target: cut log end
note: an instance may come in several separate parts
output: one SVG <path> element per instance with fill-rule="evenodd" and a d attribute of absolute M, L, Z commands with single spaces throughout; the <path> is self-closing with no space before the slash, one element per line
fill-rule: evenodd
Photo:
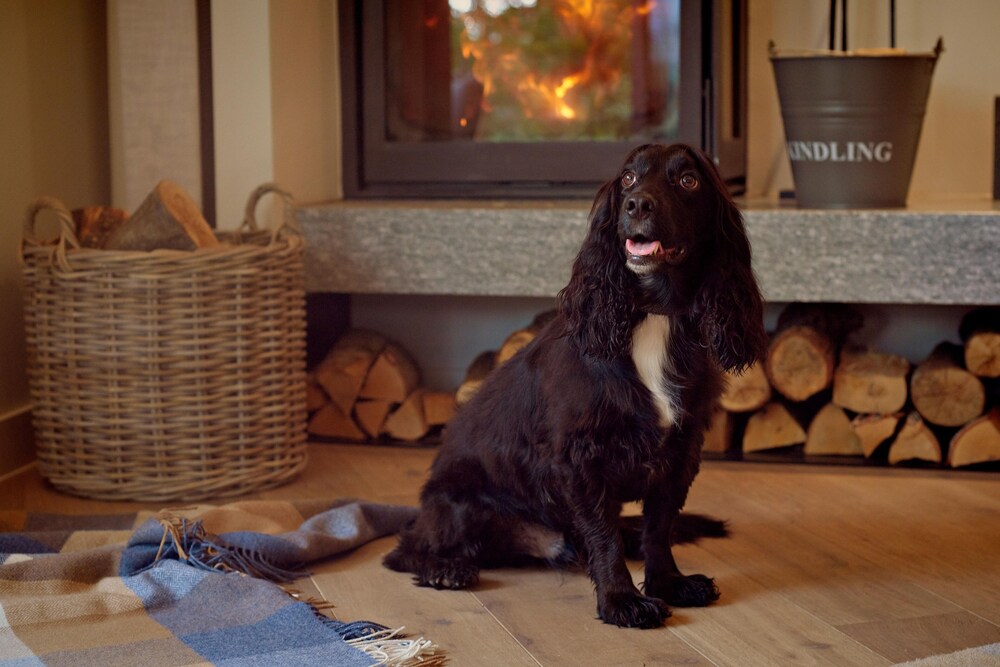
<path fill-rule="evenodd" d="M 429 432 L 430 428 L 425 415 L 423 398 L 425 389 L 417 389 L 395 410 L 386 418 L 383 430 L 385 434 L 397 440 L 410 441 L 416 441 L 424 437 Z"/>
<path fill-rule="evenodd" d="M 448 423 L 455 414 L 456 406 L 456 395 L 450 392 L 432 391 L 426 391 L 423 396 L 423 405 L 426 420 L 429 426 L 442 426 Z"/>
<path fill-rule="evenodd" d="M 398 403 L 403 402 L 420 384 L 420 373 L 415 361 L 400 345 L 387 341 L 368 371 L 363 384 L 359 391 L 359 398 L 383 399 Z"/>
<path fill-rule="evenodd" d="M 528 328 L 514 331 L 505 339 L 497 353 L 496 358 L 496 365 L 498 366 L 513 357 L 519 351 L 530 343 L 536 337 L 536 333 L 533 329 Z"/>
<path fill-rule="evenodd" d="M 942 461 L 942 454 L 940 444 L 934 434 L 923 421 L 918 413 L 914 412 L 908 415 L 903 427 L 890 448 L 888 458 L 890 464 L 897 464 L 909 461 L 923 461 L 938 464 Z"/>
<path fill-rule="evenodd" d="M 307 412 L 314 412 L 323 406 L 329 399 L 325 391 L 314 379 L 310 378 L 307 382 L 306 387 L 306 406 Z"/>
<path fill-rule="evenodd" d="M 803 401 L 825 389 L 832 383 L 835 359 L 847 336 L 862 326 L 863 318 L 857 309 L 849 305 L 828 303 L 820 304 L 791 303 L 786 306 L 779 315 L 774 336 L 770 344 L 765 367 L 773 388 L 791 401 Z"/>
<path fill-rule="evenodd" d="M 1000 332 L 979 332 L 970 336 L 965 343 L 964 354 L 965 365 L 968 371 L 979 377 L 996 378 L 1000 377 Z"/>
<path fill-rule="evenodd" d="M 803 326 L 792 326 L 777 334 L 772 341 L 765 364 L 767 374 L 773 388 L 792 401 L 803 401 L 829 386 L 832 381 L 834 369 L 834 348 L 832 342 L 816 330 Z"/>
<path fill-rule="evenodd" d="M 750 412 L 761 408 L 771 399 L 772 395 L 771 387 L 762 364 L 753 364 L 743 374 L 726 373 L 726 387 L 719 404 L 726 410 L 733 412 Z"/>
<path fill-rule="evenodd" d="M 919 364 L 913 373 L 910 384 L 911 398 L 916 409 L 924 419 L 939 426 L 952 427 L 963 426 L 983 413 L 985 402 L 985 390 L 981 380 L 961 367 L 955 358 L 960 358 L 961 352 L 956 346 L 946 343 L 938 346 L 927 359 Z"/>
<path fill-rule="evenodd" d="M 802 444 L 806 441 L 806 432 L 783 405 L 776 402 L 772 402 L 750 417 L 745 430 L 743 440 L 743 452 L 747 453 Z"/>
<path fill-rule="evenodd" d="M 465 405 L 478 390 L 484 380 L 497 365 L 498 351 L 485 351 L 476 356 L 469 366 L 463 380 L 456 393 L 456 401 L 458 405 Z"/>
<path fill-rule="evenodd" d="M 180 185 L 165 179 L 159 183 L 130 217 L 115 228 L 107 237 L 103 247 L 112 250 L 135 250 L 148 251 L 162 249 L 191 250 L 218 246 L 219 242 L 196 204 Z"/>
<path fill-rule="evenodd" d="M 859 440 L 864 457 L 871 457 L 883 444 L 891 439 L 896 432 L 903 415 L 901 412 L 892 414 L 880 414 L 858 415 L 852 421 L 852 428 Z"/>
<path fill-rule="evenodd" d="M 1000 461 L 1000 407 L 994 409 L 989 413 L 971 422 L 955 434 L 950 443 L 948 458 L 948 464 L 952 467 L 961 467 Z"/>
<path fill-rule="evenodd" d="M 339 338 L 313 372 L 314 379 L 325 391 L 344 414 L 350 414 L 364 384 L 369 370 L 387 343 L 385 337 L 373 331 L 355 329 L 347 332 Z"/>
<path fill-rule="evenodd" d="M 959 329 L 959 334 L 964 344 L 966 369 L 979 377 L 996 378 L 1000 377 L 1000 307 L 984 307 L 971 310 L 963 316 Z"/>
<path fill-rule="evenodd" d="M 308 431 L 312 434 L 318 436 L 359 442 L 366 440 L 366 435 L 352 418 L 341 411 L 337 405 L 331 402 L 318 409 L 309 420 Z"/>
<path fill-rule="evenodd" d="M 842 407 L 857 413 L 872 414 L 894 413 L 902 409 L 905 404 L 908 392 L 907 377 L 910 367 L 909 362 L 903 357 L 873 350 L 846 350 L 842 353 L 840 363 L 835 371 L 833 385 L 833 402 Z"/>
<path fill-rule="evenodd" d="M 819 411 L 810 424 L 807 434 L 804 451 L 808 455 L 862 456 L 864 453 L 860 439 L 852 427 L 851 422 L 844 410 L 836 404 L 829 403 Z"/>
<path fill-rule="evenodd" d="M 723 409 L 716 409 L 713 413 L 709 429 L 705 433 L 703 444 L 703 451 L 717 453 L 722 453 L 727 451 L 732 447 L 733 425 L 733 419 L 730 413 Z"/>
<path fill-rule="evenodd" d="M 384 424 L 392 406 L 390 401 L 382 399 L 373 399 L 369 400 L 359 400 L 354 406 L 354 415 L 357 423 L 369 438 L 376 439 L 383 433 Z"/>

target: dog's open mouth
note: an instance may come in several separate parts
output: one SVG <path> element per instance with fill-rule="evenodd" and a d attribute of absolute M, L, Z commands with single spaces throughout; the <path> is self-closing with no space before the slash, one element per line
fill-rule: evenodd
<path fill-rule="evenodd" d="M 628 265 L 635 270 L 650 269 L 663 262 L 670 264 L 676 264 L 684 257 L 685 248 L 678 246 L 665 248 L 660 241 L 650 241 L 642 239 L 626 239 L 625 246 Z"/>

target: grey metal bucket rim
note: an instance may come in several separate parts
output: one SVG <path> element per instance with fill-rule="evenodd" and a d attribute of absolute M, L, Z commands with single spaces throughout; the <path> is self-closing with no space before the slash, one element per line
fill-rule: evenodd
<path fill-rule="evenodd" d="M 768 50 L 770 59 L 796 59 L 839 58 L 856 60 L 867 59 L 900 58 L 926 58 L 930 57 L 936 60 L 944 50 L 943 43 L 943 38 L 939 37 L 933 50 L 928 52 L 917 52 L 897 51 L 876 53 L 863 49 L 848 51 L 842 51 L 822 49 L 789 49 L 779 50 L 773 41 L 768 42 Z"/>

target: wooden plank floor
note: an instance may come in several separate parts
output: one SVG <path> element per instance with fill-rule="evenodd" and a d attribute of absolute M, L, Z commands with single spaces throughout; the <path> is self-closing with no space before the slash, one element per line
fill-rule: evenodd
<path fill-rule="evenodd" d="M 645 631 L 612 628 L 595 620 L 595 603 L 590 582 L 581 574 L 538 569 L 487 571 L 475 591 L 443 592 L 413 587 L 408 576 L 383 569 L 379 560 L 394 545 L 394 537 L 375 541 L 344 557 L 321 563 L 303 586 L 335 603 L 338 618 L 374 620 L 435 641 L 456 666 L 577 665 L 884 665 L 1000 641 L 1000 474 L 842 467 L 819 467 L 707 461 L 693 488 L 687 508 L 730 520 L 733 537 L 676 549 L 682 570 L 716 576 L 723 598 L 706 609 L 676 609 L 666 628 Z M 313 444 L 308 469 L 297 482 L 253 497 L 294 499 L 357 497 L 392 503 L 414 503 L 435 450 L 347 445 Z M 111 503 L 73 498 L 51 490 L 33 469 L 0 481 L 0 508 L 69 513 L 122 512 L 158 506 L 140 503 Z M 633 563 L 634 576 L 641 580 L 641 563 Z"/>

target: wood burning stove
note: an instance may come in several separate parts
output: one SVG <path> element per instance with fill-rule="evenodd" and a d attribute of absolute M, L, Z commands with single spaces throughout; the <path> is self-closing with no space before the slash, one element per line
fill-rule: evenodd
<path fill-rule="evenodd" d="M 629 148 L 648 141 L 692 143 L 713 154 L 733 192 L 741 192 L 745 173 L 745 69 L 746 0 L 343 0 L 339 5 L 342 62 L 345 194 L 349 197 L 550 197 L 592 196 L 595 187 L 611 177 Z"/>

